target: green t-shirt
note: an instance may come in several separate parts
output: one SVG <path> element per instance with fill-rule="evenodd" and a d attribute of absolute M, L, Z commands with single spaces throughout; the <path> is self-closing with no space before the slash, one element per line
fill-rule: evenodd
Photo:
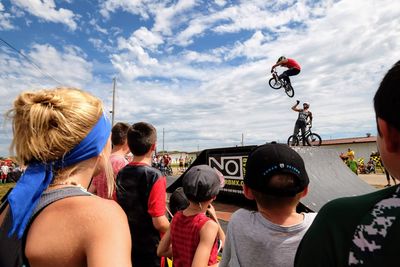
<path fill-rule="evenodd" d="M 383 199 L 391 198 L 398 186 L 394 186 L 361 196 L 336 199 L 326 204 L 319 212 L 313 223 L 303 238 L 298 248 L 295 259 L 295 267 L 312 267 L 316 266 L 325 267 L 331 266 L 333 267 L 348 266 L 349 256 L 349 252 L 352 244 L 352 240 L 356 227 L 364 217 L 369 214 L 376 204 Z M 383 246 L 379 253 L 374 256 L 374 262 L 362 266 L 399 266 L 399 261 L 400 251 L 398 247 L 400 244 L 400 218 L 396 220 L 388 232 Z"/>
<path fill-rule="evenodd" d="M 348 160 L 347 165 L 348 163 L 349 168 L 355 173 L 357 174 L 357 168 L 358 170 L 357 162 L 354 160 Z"/>

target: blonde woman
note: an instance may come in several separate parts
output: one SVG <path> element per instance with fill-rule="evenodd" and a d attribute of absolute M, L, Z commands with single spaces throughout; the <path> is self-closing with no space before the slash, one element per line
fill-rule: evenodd
<path fill-rule="evenodd" d="M 8 113 L 13 123 L 14 136 L 12 145 L 19 163 L 27 166 L 26 171 L 8 197 L 6 204 L 2 204 L 0 216 L 0 266 L 30 266 L 35 267 L 66 266 L 131 266 L 130 258 L 131 248 L 130 234 L 125 213 L 114 201 L 108 201 L 92 195 L 86 191 L 93 176 L 104 170 L 108 173 L 110 194 L 113 189 L 112 170 L 109 165 L 108 159 L 111 151 L 110 136 L 111 125 L 104 115 L 101 100 L 81 90 L 68 88 L 55 89 L 21 93 L 16 99 L 12 110 Z"/>

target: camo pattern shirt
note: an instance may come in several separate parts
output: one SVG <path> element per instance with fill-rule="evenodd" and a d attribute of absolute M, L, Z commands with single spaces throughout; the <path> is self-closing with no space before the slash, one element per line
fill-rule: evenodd
<path fill-rule="evenodd" d="M 376 204 L 369 214 L 364 217 L 356 228 L 353 238 L 348 261 L 349 266 L 358 266 L 365 265 L 371 262 L 373 257 L 381 251 L 387 234 L 390 228 L 396 220 L 400 210 L 400 188 L 399 186 L 391 197 L 382 200 Z"/>

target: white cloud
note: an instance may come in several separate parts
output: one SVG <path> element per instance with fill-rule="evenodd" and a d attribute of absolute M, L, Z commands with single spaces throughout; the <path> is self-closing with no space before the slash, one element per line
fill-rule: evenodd
<path fill-rule="evenodd" d="M 180 0 L 174 5 L 168 6 L 159 6 L 152 9 L 155 17 L 155 21 L 154 26 L 152 30 L 156 32 L 162 32 L 163 34 L 170 35 L 172 34 L 172 28 L 178 26 L 175 24 L 177 20 L 175 16 L 182 14 L 184 21 L 186 18 L 189 15 L 183 12 L 190 10 L 196 6 L 196 0 Z"/>
<path fill-rule="evenodd" d="M 53 77 L 63 85 L 70 86 L 82 87 L 87 84 L 92 80 L 92 75 L 91 71 L 93 65 L 84 58 L 86 57 L 80 49 L 74 46 L 65 46 L 63 51 L 59 51 L 53 46 L 46 44 L 43 45 L 39 44 L 35 44 L 27 54 L 40 68 L 45 73 L 47 73 Z M 35 78 L 39 81 L 45 80 L 46 76 L 31 65 L 27 65 L 30 66 L 20 73 L 20 76 L 26 75 L 28 77 Z M 26 62 L 15 61 L 17 63 L 26 65 Z M 54 83 L 54 81 L 50 81 L 49 82 Z"/>
<path fill-rule="evenodd" d="M 40 18 L 46 21 L 65 24 L 69 29 L 74 31 L 77 27 L 76 19 L 76 15 L 70 10 L 62 8 L 56 9 L 56 6 L 53 0 L 11 0 L 11 2 L 19 7 L 35 16 Z"/>
<path fill-rule="evenodd" d="M 191 21 L 189 26 L 184 30 L 180 32 L 179 33 L 176 38 L 174 43 L 181 46 L 187 46 L 193 43 L 192 37 L 197 36 L 198 36 L 202 33 L 208 28 L 208 24 L 210 24 L 210 22 L 206 22 L 204 18 L 202 19 L 195 19 Z"/>
<path fill-rule="evenodd" d="M 15 28 L 12 24 L 11 22 L 12 16 L 10 13 L 5 12 L 5 9 L 2 3 L 0 1 L 0 30 L 10 30 Z"/>
<path fill-rule="evenodd" d="M 183 54 L 183 59 L 184 59 L 189 63 L 200 63 L 205 62 L 220 63 L 223 61 L 218 56 L 210 54 L 199 53 L 195 51 L 185 51 Z"/>
<path fill-rule="evenodd" d="M 143 19 L 148 20 L 151 16 L 154 20 L 154 25 L 152 31 L 155 32 L 160 32 L 166 35 L 172 35 L 172 28 L 176 27 L 181 23 L 187 20 L 187 14 L 185 12 L 190 10 L 197 5 L 197 0 L 178 0 L 175 4 L 175 1 L 140 0 L 107 0 L 102 3 L 100 12 L 104 17 L 109 18 L 111 13 L 115 12 L 120 9 L 133 14 L 138 15 Z M 180 22 L 177 21 L 176 16 L 182 15 L 179 19 Z"/>
<path fill-rule="evenodd" d="M 108 33 L 107 29 L 100 27 L 95 19 L 91 19 L 89 22 L 89 24 L 93 26 L 95 30 L 99 32 L 104 34 L 108 34 Z"/>
<path fill-rule="evenodd" d="M 222 6 L 221 7 L 226 5 L 227 1 L 225 0 L 216 0 L 214 1 L 218 6 Z"/>
<path fill-rule="evenodd" d="M 145 19 L 148 19 L 149 17 L 148 9 L 146 5 L 150 4 L 154 1 L 148 0 L 107 0 L 103 2 L 102 1 L 100 13 L 104 16 L 104 17 L 109 18 L 111 12 L 112 13 L 116 11 L 116 10 L 121 9 L 128 12 L 139 15 Z"/>
<path fill-rule="evenodd" d="M 112 52 L 114 50 L 113 47 L 107 44 L 101 39 L 93 38 L 89 38 L 88 40 L 98 51 L 103 52 Z"/>
<path fill-rule="evenodd" d="M 151 32 L 147 28 L 143 27 L 141 27 L 132 34 L 129 41 L 131 42 L 151 50 L 154 50 L 160 45 L 164 42 L 162 38 L 159 34 Z"/>
<path fill-rule="evenodd" d="M 260 31 L 259 30 L 254 33 L 252 37 L 244 42 L 243 43 L 239 42 L 236 43 L 234 48 L 226 53 L 226 59 L 231 59 L 242 56 L 246 57 L 249 59 L 263 58 L 266 57 L 266 52 L 261 49 L 263 45 L 265 45 L 266 41 L 270 41 L 271 40 Z"/>

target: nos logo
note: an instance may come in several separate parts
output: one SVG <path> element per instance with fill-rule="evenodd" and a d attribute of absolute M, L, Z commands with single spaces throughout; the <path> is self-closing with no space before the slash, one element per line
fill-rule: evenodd
<path fill-rule="evenodd" d="M 209 166 L 214 168 L 221 172 L 224 176 L 225 178 L 236 179 L 243 179 L 244 175 L 243 170 L 244 163 L 245 163 L 247 159 L 247 155 L 246 157 L 242 156 L 209 156 L 209 163 L 208 161 Z"/>

